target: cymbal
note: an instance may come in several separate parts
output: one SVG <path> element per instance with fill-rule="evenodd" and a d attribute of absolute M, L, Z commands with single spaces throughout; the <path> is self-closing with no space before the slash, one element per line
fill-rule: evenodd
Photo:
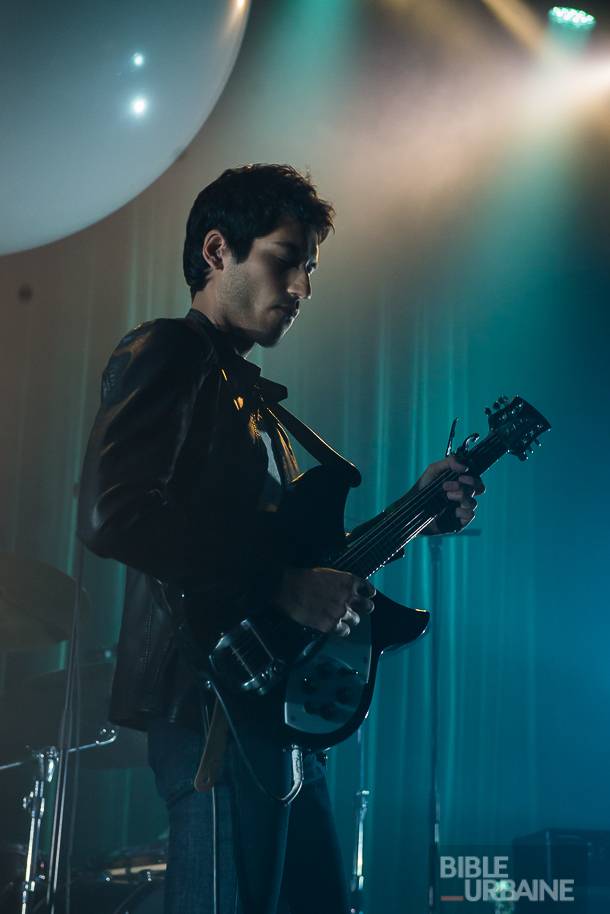
<path fill-rule="evenodd" d="M 0 644 L 4 650 L 16 650 L 42 647 L 65 640 L 70 636 L 76 584 L 72 577 L 43 562 L 5 553 L 0 555 Z M 88 612 L 90 608 L 89 599 L 85 591 L 81 589 L 81 611 Z"/>
<path fill-rule="evenodd" d="M 66 677 L 66 670 L 55 670 L 32 678 L 7 692 L 0 704 L 0 757 L 5 760 L 22 757 L 25 747 L 40 748 L 49 745 L 56 745 L 64 700 Z M 94 742 L 100 729 L 106 726 L 114 663 L 92 663 L 81 667 L 81 704 L 79 744 Z M 145 734 L 125 728 L 113 728 L 118 730 L 115 743 L 84 751 L 80 755 L 80 764 L 87 768 L 121 768 L 142 767 L 147 765 L 147 747 Z"/>

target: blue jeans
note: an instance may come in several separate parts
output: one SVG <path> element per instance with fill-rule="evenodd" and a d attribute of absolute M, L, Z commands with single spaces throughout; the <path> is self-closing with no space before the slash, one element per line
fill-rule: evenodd
<path fill-rule="evenodd" d="M 200 793 L 193 791 L 193 780 L 201 757 L 203 737 L 194 730 L 157 719 L 149 727 L 149 760 L 155 774 L 158 791 L 167 804 L 170 829 L 165 904 L 165 914 L 310 914 L 347 914 L 349 905 L 346 879 L 329 798 L 323 766 L 312 753 L 305 757 L 305 781 L 301 792 L 288 808 L 267 797 L 254 783 L 234 743 L 229 741 L 222 774 L 212 792 Z M 216 867 L 214 863 L 214 834 L 216 838 Z"/>

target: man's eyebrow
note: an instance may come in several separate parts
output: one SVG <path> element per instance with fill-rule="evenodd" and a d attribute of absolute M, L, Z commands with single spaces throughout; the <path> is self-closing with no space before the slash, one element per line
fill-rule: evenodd
<path fill-rule="evenodd" d="M 289 249 L 295 256 L 300 257 L 302 254 L 302 250 L 300 246 L 292 242 L 283 240 L 273 241 L 273 244 Z M 310 262 L 314 267 L 317 266 L 317 259 L 312 255 L 311 257 L 307 258 L 307 262 Z"/>

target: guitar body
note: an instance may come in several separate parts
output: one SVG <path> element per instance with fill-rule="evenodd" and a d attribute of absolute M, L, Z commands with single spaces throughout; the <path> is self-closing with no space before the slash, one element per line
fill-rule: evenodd
<path fill-rule="evenodd" d="M 323 634 L 299 625 L 272 608 L 249 618 L 228 632 L 216 631 L 193 651 L 193 631 L 201 632 L 201 614 L 206 612 L 196 596 L 183 593 L 169 597 L 183 639 L 190 640 L 190 657 L 196 656 L 201 675 L 218 695 L 249 759 L 268 772 L 273 760 L 264 761 L 265 754 L 296 745 L 305 750 L 321 750 L 339 743 L 356 731 L 366 716 L 371 703 L 379 659 L 384 650 L 401 647 L 415 641 L 425 630 L 430 617 L 426 611 L 405 607 L 377 592 L 374 613 L 363 618 L 347 638 Z M 344 509 L 349 486 L 342 475 L 321 465 L 300 476 L 291 486 L 275 519 L 276 545 L 286 563 L 303 567 L 332 567 L 334 557 L 347 549 L 343 521 Z M 244 672 L 244 657 L 249 665 Z"/>

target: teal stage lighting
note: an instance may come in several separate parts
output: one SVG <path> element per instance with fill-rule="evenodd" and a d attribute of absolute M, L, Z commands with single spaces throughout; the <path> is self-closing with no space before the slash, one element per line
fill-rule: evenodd
<path fill-rule="evenodd" d="M 560 26 L 574 30 L 589 31 L 595 27 L 596 23 L 595 17 L 585 11 L 573 8 L 555 6 L 549 11 L 548 15 L 549 19 L 553 25 Z"/>

